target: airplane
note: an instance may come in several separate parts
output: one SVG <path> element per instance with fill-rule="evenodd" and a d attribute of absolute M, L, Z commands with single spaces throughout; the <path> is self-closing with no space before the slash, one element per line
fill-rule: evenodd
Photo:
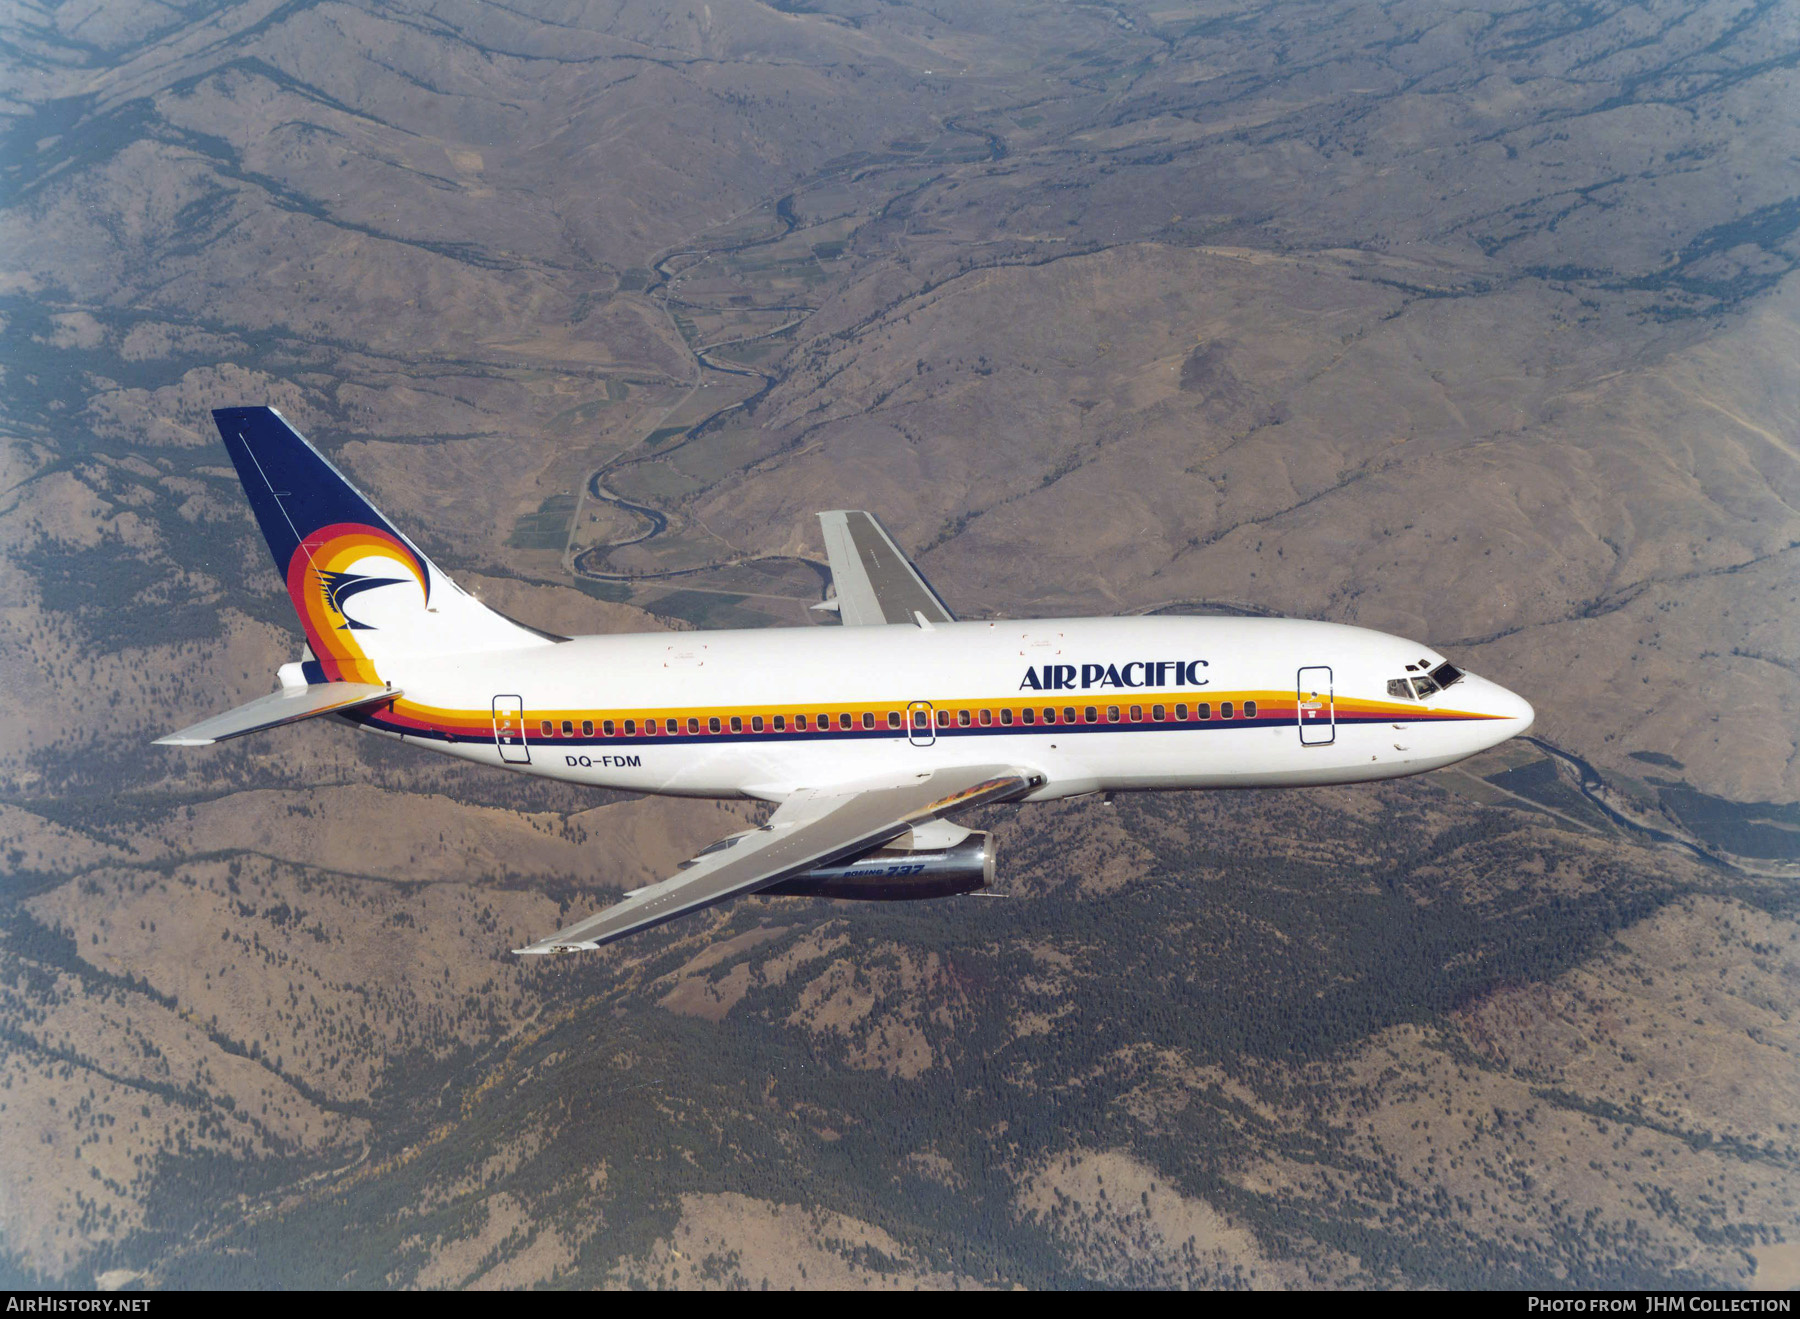
<path fill-rule="evenodd" d="M 157 740 L 167 746 L 203 746 L 325 714 L 442 754 L 523 773 L 630 792 L 773 802 L 766 824 L 716 841 L 671 876 L 513 952 L 531 955 L 588 950 L 746 894 L 901 900 L 978 892 L 995 878 L 994 839 L 944 818 L 968 807 L 1122 791 L 1350 784 L 1419 774 L 1458 762 L 1528 730 L 1535 712 L 1523 697 L 1455 665 L 1429 645 L 1357 627 L 1309 620 L 1173 616 L 959 621 L 871 513 L 839 509 L 819 514 L 834 588 L 838 627 L 562 637 L 513 621 L 459 588 L 272 407 L 221 408 L 212 414 L 306 635 L 301 659 L 279 667 L 275 692 Z"/>

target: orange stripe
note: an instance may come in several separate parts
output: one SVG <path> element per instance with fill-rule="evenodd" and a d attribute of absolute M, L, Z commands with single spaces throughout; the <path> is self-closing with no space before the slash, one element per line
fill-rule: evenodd
<path fill-rule="evenodd" d="M 645 720 L 654 720 L 658 736 L 666 736 L 666 720 L 676 719 L 679 735 L 687 735 L 687 721 L 697 719 L 701 732 L 708 732 L 712 718 L 720 719 L 721 732 L 729 731 L 731 717 L 740 719 L 743 733 L 750 731 L 752 718 L 763 717 L 765 733 L 773 731 L 773 718 L 779 714 L 787 723 L 786 732 L 815 732 L 820 715 L 829 719 L 830 731 L 884 731 L 890 711 L 902 721 L 895 732 L 904 731 L 908 721 L 906 705 L 890 701 L 849 705 L 830 703 L 808 705 L 597 709 L 566 708 L 526 710 L 523 716 L 528 736 L 546 719 L 559 729 L 564 721 L 579 727 L 590 721 L 599 737 L 607 720 L 614 722 L 613 736 L 621 736 L 622 723 L 629 718 L 641 728 Z M 969 699 L 931 702 L 935 710 L 956 716 L 967 710 L 973 727 L 997 727 L 975 723 L 980 711 L 1011 711 L 1016 722 L 1022 709 L 1056 708 L 1060 724 L 1062 710 L 1073 707 L 1084 724 L 1086 709 L 1120 709 L 1119 723 L 1129 723 L 1128 711 L 1136 705 L 1144 712 L 1138 723 L 1200 723 L 1195 707 L 1207 704 L 1213 722 L 1220 722 L 1217 707 L 1230 701 L 1241 719 L 1244 702 L 1255 702 L 1258 719 L 1298 717 L 1298 701 L 1292 692 L 1262 691 L 1153 694 L 1125 701 L 1064 694 L 1034 701 Z M 493 729 L 489 710 L 457 710 L 428 706 L 401 698 L 390 707 L 401 720 L 444 732 L 486 735 Z M 1503 716 L 1453 710 L 1432 710 L 1391 702 L 1341 697 L 1333 701 L 1336 717 L 1378 715 L 1400 722 L 1499 718 Z M 1167 717 L 1159 722 L 1151 718 L 1151 706 L 1164 705 Z M 1186 720 L 1175 718 L 1173 707 L 1179 704 L 1189 708 Z M 796 715 L 805 716 L 808 728 L 799 731 L 792 723 Z M 862 726 L 864 712 L 875 717 L 872 730 Z M 843 714 L 852 717 L 849 730 L 839 727 Z"/>

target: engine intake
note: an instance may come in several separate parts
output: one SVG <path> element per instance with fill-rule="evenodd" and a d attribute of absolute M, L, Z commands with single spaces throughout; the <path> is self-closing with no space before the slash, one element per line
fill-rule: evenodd
<path fill-rule="evenodd" d="M 897 901 L 936 898 L 971 892 L 987 886 L 995 876 L 995 847 L 991 834 L 974 832 L 949 847 L 929 849 L 908 849 L 884 845 L 850 861 L 810 870 L 758 891 L 760 896 L 803 896 L 855 900 Z"/>

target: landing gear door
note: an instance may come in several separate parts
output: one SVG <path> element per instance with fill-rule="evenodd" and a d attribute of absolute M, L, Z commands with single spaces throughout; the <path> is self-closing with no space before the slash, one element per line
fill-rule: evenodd
<path fill-rule="evenodd" d="M 1335 720 L 1332 672 L 1329 666 L 1312 666 L 1298 669 L 1298 724 L 1300 741 L 1304 745 L 1327 745 L 1335 742 Z"/>
<path fill-rule="evenodd" d="M 915 701 L 908 704 L 907 713 L 908 737 L 914 746 L 933 746 L 936 741 L 934 708 L 931 703 L 923 701 Z"/>
<path fill-rule="evenodd" d="M 516 695 L 496 695 L 492 703 L 494 736 L 503 764 L 527 764 L 531 761 L 525 734 L 521 696 Z"/>

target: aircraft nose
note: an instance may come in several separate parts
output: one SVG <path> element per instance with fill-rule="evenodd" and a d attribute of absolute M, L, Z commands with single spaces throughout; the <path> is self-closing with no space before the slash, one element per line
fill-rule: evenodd
<path fill-rule="evenodd" d="M 1488 689 L 1485 703 L 1492 713 L 1508 721 L 1507 736 L 1517 736 L 1529 731 L 1535 720 L 1535 710 L 1526 699 L 1496 683 L 1486 682 Z"/>

